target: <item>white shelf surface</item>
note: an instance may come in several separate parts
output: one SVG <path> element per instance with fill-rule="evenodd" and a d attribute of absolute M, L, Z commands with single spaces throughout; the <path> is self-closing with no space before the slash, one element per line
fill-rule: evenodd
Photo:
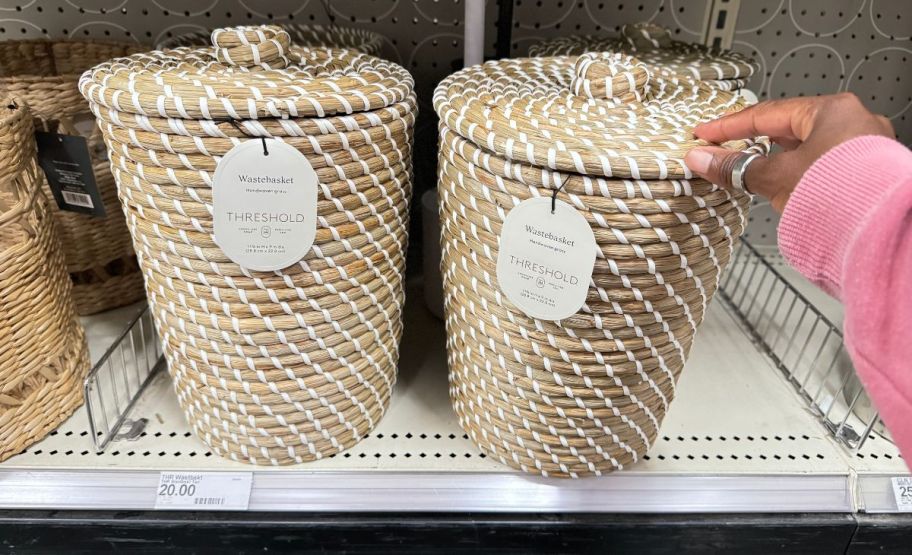
<path fill-rule="evenodd" d="M 889 476 L 908 473 L 891 443 L 879 438 L 868 443 L 863 453 L 852 454 L 833 441 L 770 361 L 759 351 L 720 301 L 714 302 L 703 325 L 660 437 L 645 460 L 625 471 L 598 478 L 579 480 L 542 479 L 513 472 L 480 454 L 458 426 L 448 398 L 443 327 L 424 307 L 419 289 L 410 290 L 398 383 L 390 410 L 370 437 L 345 453 L 316 462 L 281 468 L 253 467 L 219 458 L 190 432 L 172 392 L 166 372 L 158 374 L 129 417 L 149 419 L 145 432 L 134 440 L 114 440 L 103 453 L 95 453 L 83 408 L 49 437 L 0 465 L 0 508 L 91 509 L 152 509 L 160 470 L 219 471 L 249 470 L 255 472 L 249 510 L 292 511 L 713 512 L 853 512 L 860 507 L 889 512 Z M 86 319 L 93 356 L 98 358 L 136 312 L 136 306 Z M 858 487 L 870 479 L 872 488 L 870 501 Z"/>

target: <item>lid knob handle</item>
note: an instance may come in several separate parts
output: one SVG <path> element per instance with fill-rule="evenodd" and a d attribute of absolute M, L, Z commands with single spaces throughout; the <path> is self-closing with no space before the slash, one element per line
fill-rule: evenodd
<path fill-rule="evenodd" d="M 571 89 L 574 95 L 597 99 L 615 99 L 625 102 L 641 102 L 645 99 L 651 74 L 645 65 L 634 57 L 622 53 L 602 52 L 591 52 L 579 56 L 575 65 L 574 74 L 571 80 Z"/>
<path fill-rule="evenodd" d="M 647 22 L 632 24 L 627 24 L 622 27 L 621 32 L 622 36 L 634 51 L 649 51 L 667 48 L 671 47 L 673 42 L 670 31 L 666 28 L 656 24 Z"/>
<path fill-rule="evenodd" d="M 243 26 L 215 29 L 211 35 L 211 40 L 214 47 L 214 56 L 221 62 L 228 65 L 247 68 L 260 67 L 264 69 L 280 69 L 288 66 L 290 62 L 287 56 L 291 42 L 288 33 L 282 28 L 272 25 L 261 26 Z"/>

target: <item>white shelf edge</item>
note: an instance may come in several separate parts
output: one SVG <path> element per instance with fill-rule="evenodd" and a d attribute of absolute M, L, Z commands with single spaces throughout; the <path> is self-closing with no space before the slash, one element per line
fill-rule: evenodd
<path fill-rule="evenodd" d="M 855 495 L 857 500 L 858 512 L 870 514 L 908 514 L 912 517 L 910 513 L 898 510 L 891 479 L 902 474 L 875 474 L 859 474 L 855 477 L 856 485 Z"/>
<path fill-rule="evenodd" d="M 632 472 L 576 481 L 539 479 L 508 473 L 409 473 L 284 471 L 280 473 L 255 471 L 249 511 L 395 512 L 544 512 L 661 513 L 854 512 L 848 475 L 643 475 Z M 0 509 L 118 510 L 153 510 L 158 471 L 96 471 L 92 472 L 7 470 L 0 473 Z"/>

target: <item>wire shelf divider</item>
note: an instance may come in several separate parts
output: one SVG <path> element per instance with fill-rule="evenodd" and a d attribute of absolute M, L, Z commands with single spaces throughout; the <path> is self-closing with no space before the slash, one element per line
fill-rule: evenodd
<path fill-rule="evenodd" d="M 742 239 L 733 256 L 729 269 L 720 286 L 719 293 L 723 301 L 740 322 L 752 340 L 784 375 L 835 440 L 853 450 L 860 449 L 876 427 L 881 428 L 878 415 L 852 366 L 840 328 L 827 317 L 780 272 L 749 241 Z"/>
<path fill-rule="evenodd" d="M 158 371 L 166 366 L 160 342 L 153 323 L 148 304 L 127 326 L 90 371 L 84 381 L 84 391 L 89 427 L 96 451 L 100 453 L 116 438 L 120 438 L 121 427 L 130 426 L 122 435 L 128 439 L 140 433 L 144 427 L 145 422 L 127 420 L 131 410 Z"/>

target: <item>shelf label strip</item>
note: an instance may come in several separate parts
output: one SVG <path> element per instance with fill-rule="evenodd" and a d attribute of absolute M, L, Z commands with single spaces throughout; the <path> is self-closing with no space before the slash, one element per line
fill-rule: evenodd
<path fill-rule="evenodd" d="M 156 493 L 155 510 L 205 510 L 242 511 L 248 509 L 253 477 L 251 472 L 161 472 Z"/>
<path fill-rule="evenodd" d="M 902 477 L 893 477 L 892 482 L 893 490 L 898 512 L 912 512 L 912 476 L 904 476 Z"/>

